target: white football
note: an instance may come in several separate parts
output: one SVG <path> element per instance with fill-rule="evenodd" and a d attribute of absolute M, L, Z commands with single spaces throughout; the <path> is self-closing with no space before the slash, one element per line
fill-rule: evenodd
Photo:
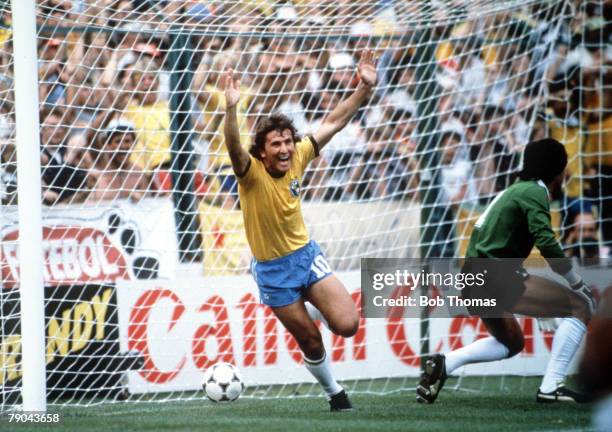
<path fill-rule="evenodd" d="M 239 371 L 233 364 L 221 362 L 223 363 L 217 363 L 207 369 L 204 374 L 203 383 L 203 389 L 207 397 L 214 402 L 230 402 L 238 399 L 245 389 L 245 384 Z"/>

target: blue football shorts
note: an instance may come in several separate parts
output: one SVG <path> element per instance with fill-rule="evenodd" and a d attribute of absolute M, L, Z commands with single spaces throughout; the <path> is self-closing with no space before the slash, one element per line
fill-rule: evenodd
<path fill-rule="evenodd" d="M 252 260 L 251 267 L 252 274 L 259 289 L 261 302 L 271 307 L 280 307 L 290 305 L 302 298 L 304 291 L 317 282 L 332 274 L 331 269 L 319 246 L 315 241 L 311 240 L 308 244 L 287 255 L 267 261 Z"/>

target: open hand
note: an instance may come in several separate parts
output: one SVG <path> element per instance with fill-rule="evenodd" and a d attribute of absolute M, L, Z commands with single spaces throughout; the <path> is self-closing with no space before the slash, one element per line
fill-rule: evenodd
<path fill-rule="evenodd" d="M 375 60 L 373 52 L 369 50 L 364 50 L 361 54 L 360 60 L 357 66 L 358 72 L 361 82 L 365 85 L 369 87 L 374 87 L 377 81 L 376 60 Z"/>
<path fill-rule="evenodd" d="M 222 79 L 223 87 L 225 92 L 226 104 L 226 108 L 230 108 L 235 106 L 239 102 L 240 98 L 240 81 L 235 78 L 233 69 L 229 68 L 225 72 Z"/>

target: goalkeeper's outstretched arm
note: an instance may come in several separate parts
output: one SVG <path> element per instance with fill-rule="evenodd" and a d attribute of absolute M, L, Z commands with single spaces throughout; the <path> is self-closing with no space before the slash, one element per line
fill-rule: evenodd
<path fill-rule="evenodd" d="M 228 69 L 225 73 L 223 79 L 223 83 L 226 101 L 226 108 L 224 130 L 225 141 L 231 161 L 234 173 L 239 177 L 243 176 L 247 171 L 250 160 L 248 152 L 241 146 L 240 139 L 237 116 L 237 105 L 240 99 L 240 81 L 234 78 L 232 69 Z"/>
<path fill-rule="evenodd" d="M 341 102 L 325 119 L 319 128 L 313 135 L 318 144 L 320 149 L 326 145 L 336 133 L 343 129 L 357 111 L 371 96 L 377 80 L 376 64 L 373 53 L 368 50 L 362 52 L 360 60 L 357 69 L 360 80 L 358 87 L 349 97 Z"/>

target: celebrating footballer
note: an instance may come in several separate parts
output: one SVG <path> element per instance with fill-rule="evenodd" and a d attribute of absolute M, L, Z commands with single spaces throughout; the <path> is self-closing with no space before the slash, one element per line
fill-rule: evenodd
<path fill-rule="evenodd" d="M 260 119 L 256 126 L 254 141 L 248 152 L 241 146 L 237 117 L 237 105 L 240 99 L 240 84 L 231 69 L 226 71 L 224 81 L 226 104 L 224 135 L 233 170 L 238 180 L 238 191 L 248 242 L 253 255 L 252 274 L 259 289 L 261 301 L 272 309 L 275 315 L 295 338 L 303 354 L 305 366 L 323 387 L 328 399 L 331 411 L 349 411 L 353 409 L 346 393 L 334 378 L 319 330 L 312 318 L 325 320 L 332 333 L 350 338 L 357 332 L 359 316 L 353 301 L 344 286 L 332 272 L 318 244 L 309 237 L 301 211 L 300 188 L 302 177 L 308 165 L 337 132 L 343 129 L 361 106 L 370 98 L 377 80 L 375 63 L 372 52 L 364 50 L 357 68 L 359 83 L 354 92 L 331 111 L 314 134 L 301 138 L 291 120 L 283 114 L 276 113 Z"/>

